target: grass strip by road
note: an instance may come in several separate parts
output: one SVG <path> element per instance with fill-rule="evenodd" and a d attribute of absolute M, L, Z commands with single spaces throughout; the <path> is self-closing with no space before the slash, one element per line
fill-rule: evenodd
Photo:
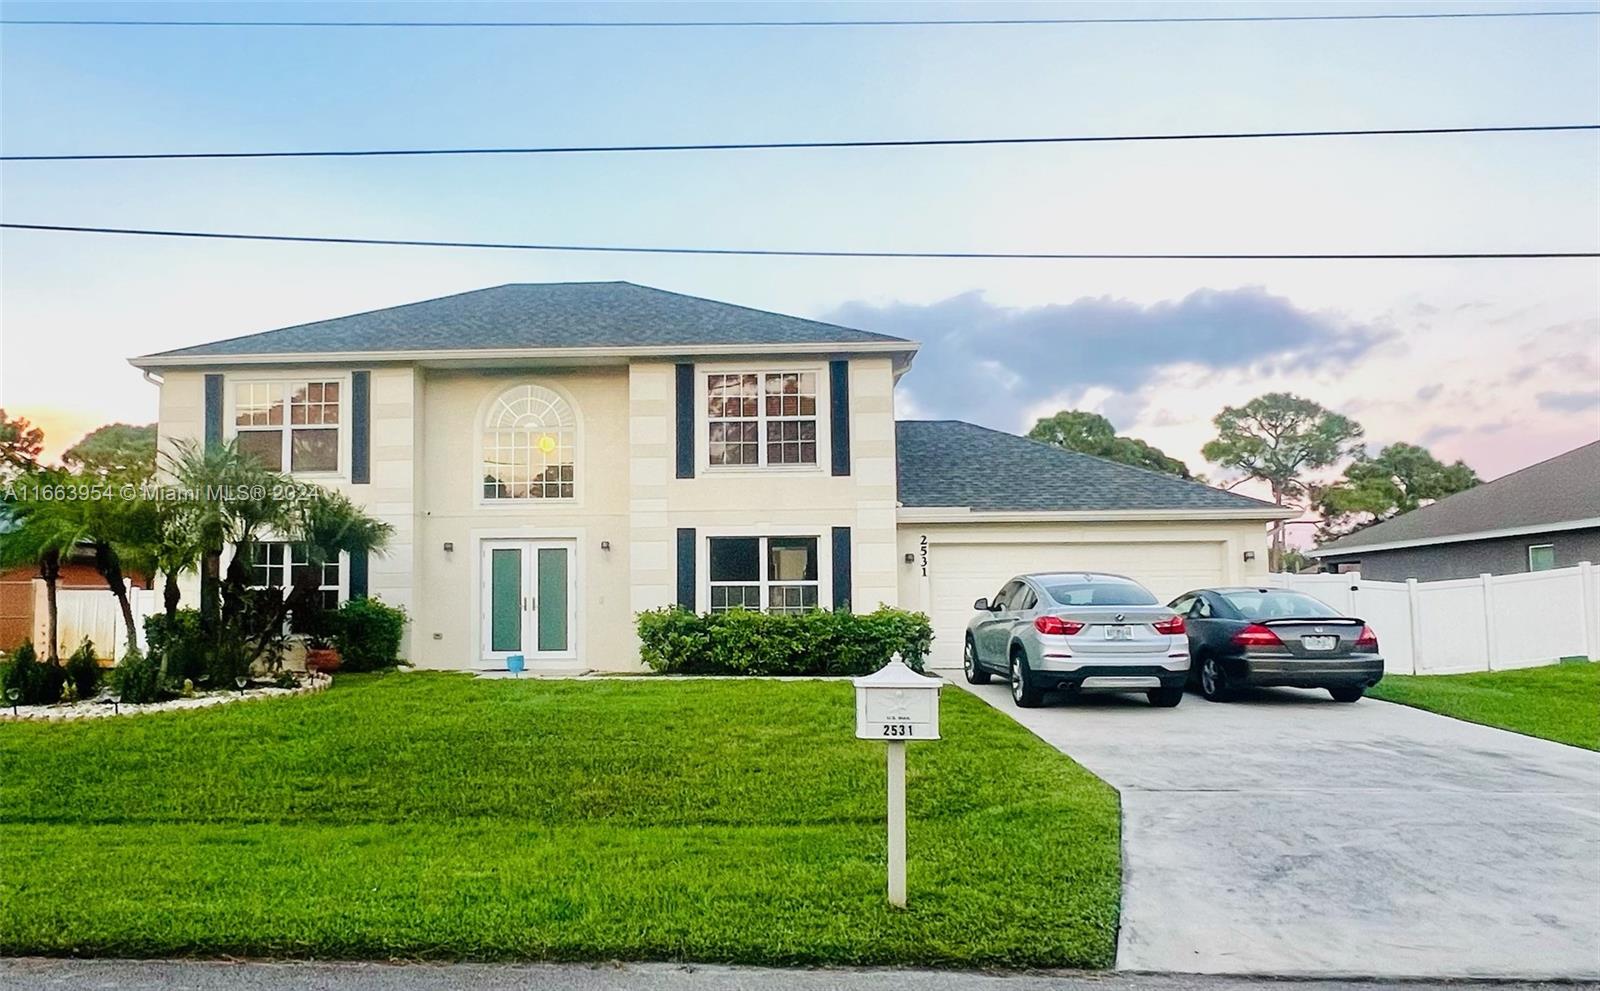
<path fill-rule="evenodd" d="M 1452 675 L 1387 676 L 1368 693 L 1374 697 L 1465 720 L 1592 750 L 1600 750 L 1600 664 L 1579 661 L 1526 669 Z"/>
<path fill-rule="evenodd" d="M 842 682 L 586 682 L 486 681 L 447 675 L 344 676 L 320 696 L 81 723 L 0 727 L 0 954 L 162 955 L 561 960 L 662 959 L 771 964 L 915 964 L 941 966 L 1110 966 L 1114 957 L 1120 875 L 1118 798 L 1110 788 L 975 698 L 945 692 L 941 741 L 909 746 L 910 909 L 893 911 L 884 902 L 884 746 L 854 739 L 852 689 Z"/>

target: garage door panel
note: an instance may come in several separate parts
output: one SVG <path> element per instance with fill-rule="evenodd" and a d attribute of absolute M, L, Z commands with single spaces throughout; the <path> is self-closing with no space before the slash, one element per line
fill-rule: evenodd
<path fill-rule="evenodd" d="M 931 664 L 937 667 L 959 667 L 965 628 L 973 613 L 972 604 L 978 597 L 992 597 L 1010 578 L 1021 573 L 1070 570 L 1101 571 L 1126 575 L 1144 584 L 1164 601 L 1195 587 L 1225 582 L 1224 543 L 1217 541 L 1168 542 L 1040 543 L 995 543 L 933 544 L 929 549 L 929 612 L 935 635 Z"/>

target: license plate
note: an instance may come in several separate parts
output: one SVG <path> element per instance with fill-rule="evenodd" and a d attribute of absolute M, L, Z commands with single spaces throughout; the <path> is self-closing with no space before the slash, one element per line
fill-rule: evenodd
<path fill-rule="evenodd" d="M 1130 625 L 1108 625 L 1104 627 L 1104 635 L 1106 640 L 1132 640 L 1132 630 Z"/>
<path fill-rule="evenodd" d="M 1301 638 L 1303 647 L 1311 651 L 1329 651 L 1336 648 L 1338 641 L 1337 636 L 1306 636 Z"/>

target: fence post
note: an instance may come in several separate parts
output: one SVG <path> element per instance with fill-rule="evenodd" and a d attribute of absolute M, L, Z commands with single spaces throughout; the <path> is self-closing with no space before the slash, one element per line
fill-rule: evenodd
<path fill-rule="evenodd" d="M 1423 673 L 1423 664 L 1422 639 L 1420 629 L 1421 618 L 1420 613 L 1420 593 L 1417 579 L 1409 577 L 1406 581 L 1409 619 L 1409 631 L 1411 643 L 1412 673 L 1417 674 Z"/>
<path fill-rule="evenodd" d="M 1600 607 L 1597 601 L 1596 579 L 1593 564 L 1588 561 L 1583 561 L 1578 564 L 1582 599 L 1583 623 L 1586 658 L 1590 660 L 1600 660 L 1600 614 L 1596 612 Z"/>
<path fill-rule="evenodd" d="M 1486 647 L 1485 655 L 1487 670 L 1492 671 L 1496 670 L 1497 650 L 1497 642 L 1493 595 L 1493 576 L 1488 573 L 1480 573 L 1479 578 L 1482 591 Z"/>

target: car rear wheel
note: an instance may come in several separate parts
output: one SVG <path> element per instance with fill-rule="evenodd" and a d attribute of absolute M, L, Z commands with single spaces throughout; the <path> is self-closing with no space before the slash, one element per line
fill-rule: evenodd
<path fill-rule="evenodd" d="M 1327 690 L 1336 702 L 1345 703 L 1352 703 L 1358 701 L 1364 696 L 1365 686 L 1344 686 L 1342 687 L 1332 687 Z"/>
<path fill-rule="evenodd" d="M 990 683 L 991 679 L 990 673 L 979 666 L 974 639 L 969 635 L 965 641 L 963 666 L 966 680 L 969 684 L 982 685 Z"/>
<path fill-rule="evenodd" d="M 1200 669 L 1200 687 L 1203 697 L 1212 702 L 1224 702 L 1228 700 L 1229 692 L 1225 672 L 1215 657 L 1205 657 Z"/>
<path fill-rule="evenodd" d="M 1155 707 L 1169 708 L 1178 706 L 1184 697 L 1184 685 L 1172 685 L 1150 690 L 1146 693 L 1151 705 Z"/>
<path fill-rule="evenodd" d="M 1014 701 L 1019 707 L 1030 708 L 1040 706 L 1042 699 L 1042 692 L 1032 684 L 1021 649 L 1017 648 L 1012 653 L 1010 663 L 1010 671 L 1011 693 Z"/>

